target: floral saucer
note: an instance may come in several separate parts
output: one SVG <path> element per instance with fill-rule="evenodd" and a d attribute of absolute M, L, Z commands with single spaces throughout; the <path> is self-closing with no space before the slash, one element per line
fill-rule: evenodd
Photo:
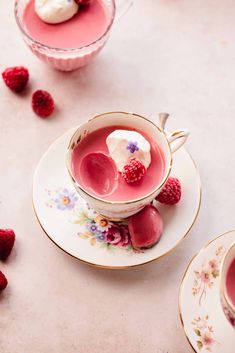
<path fill-rule="evenodd" d="M 158 244 L 151 249 L 140 252 L 136 252 L 131 245 L 127 224 L 110 222 L 99 215 L 76 193 L 67 171 L 65 160 L 68 143 L 75 129 L 71 129 L 55 141 L 46 152 L 39 163 L 34 175 L 33 190 L 33 204 L 39 222 L 46 235 L 59 247 L 67 253 L 86 263 L 100 267 L 115 268 L 123 268 L 141 265 L 152 261 L 170 252 L 188 233 L 195 221 L 199 211 L 201 198 L 201 186 L 199 174 L 189 154 L 182 147 L 174 156 L 174 162 L 171 175 L 178 177 L 182 184 L 182 199 L 177 206 L 165 206 L 156 202 L 157 207 L 162 215 L 165 227 L 163 236 Z"/>
<path fill-rule="evenodd" d="M 235 229 L 222 235 L 211 242 L 196 255 L 191 262 L 185 274 L 181 285 L 179 299 L 179 307 L 181 320 L 186 336 L 195 352 L 230 353 L 234 353 L 234 341 L 235 343 L 234 329 L 229 323 L 224 315 L 220 301 L 219 281 L 220 271 L 220 265 L 226 251 L 235 240 Z"/>

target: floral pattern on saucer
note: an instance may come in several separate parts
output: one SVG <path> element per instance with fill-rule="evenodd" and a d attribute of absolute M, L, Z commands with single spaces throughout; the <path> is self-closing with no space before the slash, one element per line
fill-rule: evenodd
<path fill-rule="evenodd" d="M 78 198 L 75 192 L 71 192 L 66 188 L 60 188 L 54 193 L 53 193 L 48 189 L 44 190 L 46 191 L 48 196 L 49 196 L 49 200 L 46 202 L 46 206 L 50 207 L 51 208 L 54 206 L 58 207 L 56 208 L 63 211 L 68 210 L 73 210 L 78 200 Z"/>
<path fill-rule="evenodd" d="M 179 306 L 181 321 L 186 335 L 194 351 L 198 353 L 202 352 L 223 353 L 234 353 L 234 330 L 228 321 L 223 311 L 220 295 L 220 280 L 219 282 L 221 262 L 226 251 L 234 242 L 235 236 L 235 229 L 219 236 L 207 244 L 191 261 L 185 273 L 180 287 Z M 199 303 L 199 298 L 203 290 L 204 284 L 198 292 L 193 295 L 192 290 L 195 286 L 195 269 L 201 269 L 196 272 L 201 273 L 207 268 L 211 269 L 208 283 L 212 282 L 211 286 L 206 285 L 206 294 L 203 294 L 203 300 Z"/>
<path fill-rule="evenodd" d="M 83 231 L 76 234 L 82 239 L 88 240 L 91 246 L 98 245 L 109 250 L 113 250 L 118 247 L 126 250 L 136 252 L 132 246 L 127 224 L 125 223 L 118 223 L 112 222 L 101 216 L 74 192 L 69 190 L 66 188 L 58 188 L 53 192 L 48 189 L 44 189 L 47 195 L 47 199 L 45 203 L 48 208 L 53 208 L 59 211 L 68 211 L 72 217 L 72 220 L 67 220 L 73 223 L 83 226 Z"/>
<path fill-rule="evenodd" d="M 194 326 L 194 331 L 197 337 L 197 345 L 200 350 L 203 348 L 207 351 L 212 352 L 212 348 L 215 343 L 218 343 L 214 340 L 213 335 L 214 337 L 214 332 L 213 328 L 209 323 L 209 316 L 207 315 L 204 317 L 200 317 L 200 316 L 196 318 L 192 321 L 192 325 Z"/>
<path fill-rule="evenodd" d="M 201 269 L 196 271 L 194 271 L 195 277 L 192 292 L 195 297 L 199 295 L 199 304 L 201 307 L 202 301 L 206 299 L 207 291 L 207 290 L 212 288 L 217 277 L 219 277 L 220 271 L 220 265 L 223 258 L 224 253 L 225 255 L 225 250 L 223 246 L 221 246 L 216 250 L 214 258 L 210 260 L 205 264 L 203 264 Z"/>

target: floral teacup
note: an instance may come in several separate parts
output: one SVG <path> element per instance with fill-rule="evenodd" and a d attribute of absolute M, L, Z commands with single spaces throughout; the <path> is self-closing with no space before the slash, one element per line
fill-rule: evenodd
<path fill-rule="evenodd" d="M 67 167 L 75 188 L 84 199 L 100 214 L 109 219 L 116 220 L 123 220 L 138 212 L 148 204 L 159 194 L 169 177 L 172 166 L 173 153 L 184 144 L 189 134 L 188 130 L 179 130 L 169 134 L 164 133 L 164 129 L 168 114 L 164 113 L 160 114 L 160 126 L 158 126 L 146 118 L 136 114 L 124 112 L 113 112 L 102 114 L 91 119 L 78 127 L 71 139 L 68 147 L 67 160 Z M 148 194 L 138 199 L 123 201 L 109 201 L 95 196 L 91 194 L 81 186 L 75 178 L 72 168 L 72 155 L 75 148 L 85 136 L 90 133 L 104 127 L 117 125 L 129 127 L 134 125 L 136 129 L 144 131 L 158 144 L 164 156 L 165 162 L 165 169 L 163 177 L 159 184 Z"/>
<path fill-rule="evenodd" d="M 229 269 L 232 263 L 235 259 L 235 242 L 227 251 L 221 265 L 221 269 L 220 288 L 220 296 L 223 310 L 227 318 L 231 325 L 235 328 L 235 307 L 229 295 L 228 290 L 227 277 Z M 234 280 L 235 282 L 235 277 Z"/>

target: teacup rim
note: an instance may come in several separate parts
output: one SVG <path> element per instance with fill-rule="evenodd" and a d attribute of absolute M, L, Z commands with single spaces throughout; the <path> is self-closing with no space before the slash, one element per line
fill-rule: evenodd
<path fill-rule="evenodd" d="M 169 141 L 168 140 L 163 129 L 162 129 L 151 120 L 143 116 L 136 113 L 123 111 L 112 111 L 97 115 L 93 117 L 78 125 L 70 140 L 67 148 L 66 161 L 67 169 L 71 178 L 73 181 L 73 183 L 87 195 L 93 199 L 102 202 L 106 204 L 118 205 L 122 205 L 133 204 L 144 200 L 150 197 L 154 194 L 157 190 L 162 188 L 168 179 L 172 168 L 172 153 Z M 158 183 L 157 187 L 155 187 L 153 191 L 139 198 L 128 201 L 116 201 L 106 200 L 99 197 L 91 194 L 80 185 L 74 177 L 72 173 L 69 161 L 69 157 L 72 151 L 71 147 L 73 139 L 76 134 L 78 129 L 83 125 L 103 116 L 109 115 L 112 114 L 123 114 L 135 116 L 143 119 L 152 124 L 165 139 L 166 140 L 170 155 L 169 167 L 167 172 L 159 185 Z"/>
<path fill-rule="evenodd" d="M 220 286 L 220 290 L 221 294 L 227 305 L 229 309 L 233 314 L 235 317 L 235 307 L 232 302 L 228 295 L 227 289 L 226 286 L 226 277 L 228 270 L 225 272 L 224 266 L 228 255 L 229 255 L 230 251 L 235 248 L 235 242 L 233 242 L 227 250 L 225 254 L 221 263 L 221 267 Z M 234 258 L 235 260 L 235 255 Z"/>
<path fill-rule="evenodd" d="M 82 47 L 72 48 L 59 48 L 50 46 L 40 42 L 40 41 L 35 39 L 26 32 L 20 22 L 18 15 L 17 5 L 20 0 L 15 0 L 14 3 L 14 13 L 16 21 L 17 24 L 20 30 L 29 40 L 38 45 L 46 49 L 53 50 L 57 52 L 61 52 L 65 53 L 69 52 L 73 52 L 87 48 L 97 43 L 103 39 L 109 32 L 111 29 L 114 22 L 115 17 L 116 13 L 116 4 L 115 0 L 111 0 L 113 4 L 113 10 L 111 18 L 109 23 L 107 27 L 102 35 L 92 42 L 86 45 L 80 46 Z"/>

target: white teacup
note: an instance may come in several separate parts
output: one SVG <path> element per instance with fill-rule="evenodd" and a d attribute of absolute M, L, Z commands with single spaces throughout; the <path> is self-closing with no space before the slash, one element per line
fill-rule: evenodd
<path fill-rule="evenodd" d="M 231 264 L 235 258 L 235 242 L 227 251 L 221 265 L 220 287 L 220 297 L 223 310 L 227 318 L 231 325 L 235 328 L 235 307 L 232 302 L 228 294 L 226 281 L 227 283 L 227 275 Z M 235 277 L 234 280 L 235 282 Z"/>
<path fill-rule="evenodd" d="M 173 153 L 181 147 L 185 142 L 189 134 L 189 130 L 179 130 L 169 134 L 164 131 L 165 124 L 169 114 L 163 113 L 160 114 L 160 122 L 159 126 L 142 116 L 133 113 L 121 112 L 112 112 L 110 113 L 105 113 L 94 117 L 78 127 L 76 131 L 72 137 L 68 147 L 67 158 L 67 167 L 75 187 L 79 194 L 100 214 L 109 219 L 116 220 L 121 220 L 129 217 L 138 212 L 153 200 L 161 191 L 166 182 L 169 177 L 172 166 Z M 74 177 L 72 169 L 72 154 L 74 149 L 87 134 L 107 126 L 114 126 L 116 125 L 126 126 L 129 128 L 132 126 L 141 131 L 145 131 L 158 145 L 161 149 L 163 153 L 165 161 L 165 170 L 164 175 L 161 181 L 151 192 L 140 198 L 129 201 L 108 201 L 93 195 L 83 188 Z"/>

